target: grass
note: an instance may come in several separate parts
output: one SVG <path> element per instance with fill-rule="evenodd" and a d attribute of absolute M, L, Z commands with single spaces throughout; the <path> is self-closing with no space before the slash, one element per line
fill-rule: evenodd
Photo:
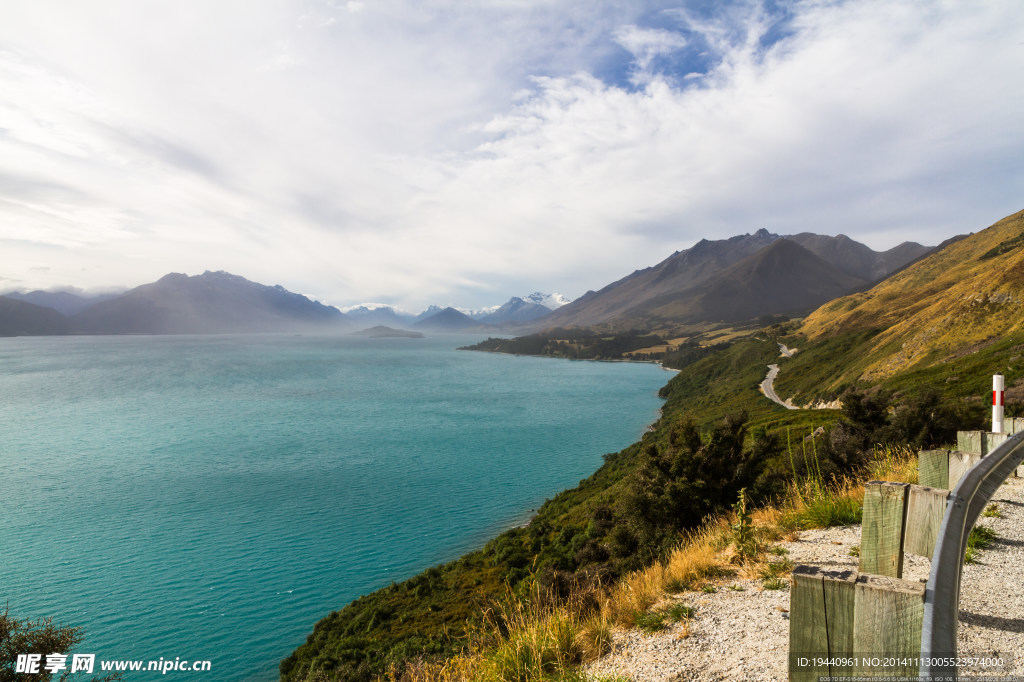
<path fill-rule="evenodd" d="M 664 629 L 667 627 L 665 620 L 667 615 L 663 612 L 657 611 L 649 611 L 635 616 L 635 625 L 640 629 L 647 634 L 651 634 Z"/>
<path fill-rule="evenodd" d="M 675 603 L 668 607 L 666 611 L 667 615 L 675 622 L 679 622 L 693 617 L 695 610 L 691 607 L 681 603 Z"/>
<path fill-rule="evenodd" d="M 968 564 L 975 564 L 980 563 L 979 558 L 979 551 L 988 548 L 997 537 L 993 530 L 984 526 L 974 526 L 968 536 L 964 562 Z"/>
<path fill-rule="evenodd" d="M 868 470 L 872 480 L 881 480 L 914 484 L 919 484 L 917 453 L 907 445 L 878 444 L 873 449 L 873 455 L 868 465 Z"/>
<path fill-rule="evenodd" d="M 993 518 L 1003 518 L 1003 514 L 1001 512 L 997 503 L 992 503 L 986 507 L 986 508 L 982 513 L 982 517 Z"/>

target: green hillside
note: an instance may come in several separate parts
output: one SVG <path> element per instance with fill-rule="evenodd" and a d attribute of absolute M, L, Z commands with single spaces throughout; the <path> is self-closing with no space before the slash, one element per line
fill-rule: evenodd
<path fill-rule="evenodd" d="M 953 243 L 866 291 L 834 300 L 818 308 L 786 337 L 787 344 L 801 348 L 801 352 L 785 363 L 775 388 L 781 397 L 792 397 L 796 404 L 835 398 L 848 388 L 882 386 L 901 392 L 920 392 L 924 386 L 949 397 L 986 395 L 992 373 L 1005 373 L 1009 401 L 1024 401 L 1024 212 L 1018 212 L 977 233 Z"/>
<path fill-rule="evenodd" d="M 369 680 L 416 658 L 438 659 L 463 650 L 488 610 L 510 590 L 514 594 L 539 585 L 556 598 L 583 584 L 610 584 L 627 572 L 650 564 L 678 542 L 680 532 L 696 526 L 709 514 L 729 509 L 742 487 L 754 503 L 775 498 L 796 476 L 806 480 L 812 467 L 819 480 L 859 469 L 874 442 L 902 442 L 918 447 L 949 443 L 958 428 L 983 428 L 991 373 L 1004 371 L 1011 401 L 1024 383 L 1024 331 L 1017 271 L 1024 256 L 1024 224 L 1020 213 L 938 252 L 865 292 L 827 303 L 803 321 L 779 323 L 714 343 L 693 345 L 674 357 L 679 371 L 662 390 L 664 414 L 639 443 L 605 457 L 604 466 L 577 486 L 546 502 L 528 526 L 507 531 L 474 553 L 358 599 L 319 622 L 305 642 L 281 663 L 282 680 L 300 681 L 321 670 L 328 679 Z M 758 389 L 771 362 L 782 368 L 775 390 L 802 403 L 840 397 L 843 409 L 786 410 L 765 398 Z M 780 358 L 779 341 L 800 349 L 792 358 Z M 523 341 L 523 347 L 552 341 L 540 337 Z M 659 341 L 637 334 L 632 344 Z"/>

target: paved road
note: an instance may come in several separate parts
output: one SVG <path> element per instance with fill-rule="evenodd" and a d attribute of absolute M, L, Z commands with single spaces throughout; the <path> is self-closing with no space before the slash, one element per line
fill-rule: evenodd
<path fill-rule="evenodd" d="M 773 383 L 779 371 L 779 367 L 776 363 L 768 365 L 769 371 L 765 379 L 760 386 L 766 397 L 778 404 L 788 409 L 795 410 L 799 408 L 781 400 L 776 393 L 773 387 Z"/>

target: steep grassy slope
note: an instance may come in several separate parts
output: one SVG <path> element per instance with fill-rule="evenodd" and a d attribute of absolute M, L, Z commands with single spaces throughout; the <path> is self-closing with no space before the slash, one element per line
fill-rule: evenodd
<path fill-rule="evenodd" d="M 786 363 L 775 388 L 783 396 L 794 396 L 798 403 L 835 396 L 847 387 L 885 385 L 908 390 L 928 379 L 927 384 L 947 394 L 975 393 L 987 376 L 1000 370 L 1008 374 L 1008 384 L 1016 381 L 1024 340 L 1024 212 L 1016 213 L 977 233 L 953 243 L 866 291 L 834 300 L 813 312 L 788 340 L 803 351 Z"/>

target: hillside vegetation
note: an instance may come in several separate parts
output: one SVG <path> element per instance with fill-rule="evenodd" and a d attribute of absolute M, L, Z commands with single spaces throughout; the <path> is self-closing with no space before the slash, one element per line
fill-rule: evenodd
<path fill-rule="evenodd" d="M 1018 212 L 979 232 L 954 242 L 866 291 L 834 300 L 818 308 L 799 325 L 787 328 L 787 342 L 803 350 L 783 367 L 776 389 L 782 397 L 792 396 L 797 404 L 834 398 L 848 388 L 882 385 L 898 391 L 918 391 L 923 385 L 944 395 L 985 395 L 992 373 L 1002 372 L 1007 376 L 1008 400 L 1024 400 L 1024 387 L 1021 383 L 1024 360 L 1024 212 Z"/>
<path fill-rule="evenodd" d="M 670 560 L 683 534 L 695 532 L 709 515 L 728 513 L 743 489 L 742 505 L 756 506 L 796 495 L 809 514 L 826 519 L 848 519 L 847 495 L 829 493 L 847 477 L 863 475 L 875 443 L 902 443 L 914 448 L 949 444 L 958 428 L 984 428 L 990 374 L 1003 370 L 1011 387 L 1024 380 L 1024 335 L 1021 328 L 1019 265 L 1024 255 L 1024 224 L 1020 213 L 929 256 L 868 291 L 828 303 L 803 321 L 777 323 L 717 344 L 696 344 L 676 357 L 678 372 L 660 392 L 666 400 L 661 418 L 638 444 L 605 456 L 605 465 L 577 486 L 547 501 L 528 526 L 507 531 L 478 551 L 361 598 L 320 621 L 302 646 L 281 664 L 282 680 L 369 680 L 387 673 L 398 679 L 427 679 L 415 671 L 442 670 L 439 679 L 464 679 L 471 671 L 443 670 L 475 647 L 490 646 L 482 658 L 490 666 L 506 645 L 519 653 L 533 646 L 510 638 L 516 627 L 533 628 L 535 623 L 600 615 L 608 586 Z M 584 656 L 581 640 L 599 652 L 608 624 L 575 622 L 565 640 L 568 653 L 537 664 L 538 677 L 512 675 L 495 679 L 574 679 L 572 669 Z M 769 363 L 782 366 L 777 392 L 807 401 L 840 396 L 843 409 L 789 411 L 767 400 L 757 389 Z M 628 344 L 607 346 L 620 354 L 627 347 L 667 340 L 636 333 Z M 554 337 L 525 338 L 501 350 L 551 343 Z M 537 609 L 529 619 L 515 621 L 515 604 Z M 791 358 L 780 359 L 779 341 L 801 350 Z M 638 603 L 629 618 L 643 618 L 650 604 Z M 563 630 L 561 625 L 541 628 L 547 636 Z"/>

